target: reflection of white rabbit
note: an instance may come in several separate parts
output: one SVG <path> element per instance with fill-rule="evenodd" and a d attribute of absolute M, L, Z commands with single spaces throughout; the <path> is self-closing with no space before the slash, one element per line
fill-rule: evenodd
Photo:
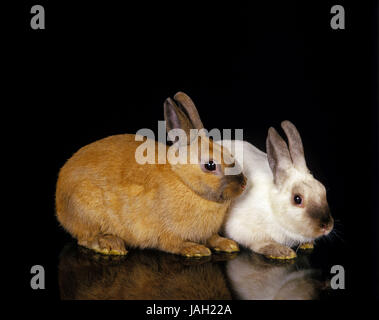
<path fill-rule="evenodd" d="M 231 288 L 237 299 L 250 300 L 304 300 L 317 299 L 321 290 L 326 284 L 314 278 L 318 271 L 311 269 L 298 269 L 298 264 L 290 264 L 286 263 L 282 264 L 274 264 L 265 260 L 265 258 L 256 254 L 244 252 L 235 259 L 227 262 L 227 267 L 226 269 Z"/>
<path fill-rule="evenodd" d="M 243 166 L 243 170 L 248 182 L 244 193 L 233 202 L 225 226 L 226 235 L 256 252 L 271 258 L 288 259 L 296 257 L 296 252 L 289 247 L 296 245 L 312 243 L 314 239 L 329 233 L 333 227 L 333 219 L 330 214 L 325 187 L 311 175 L 306 165 L 301 138 L 295 126 L 290 121 L 283 121 L 282 127 L 288 137 L 289 147 L 273 127 L 269 129 L 266 142 L 267 154 L 247 142 L 236 140 L 223 140 L 223 145 L 230 148 L 236 159 Z"/>

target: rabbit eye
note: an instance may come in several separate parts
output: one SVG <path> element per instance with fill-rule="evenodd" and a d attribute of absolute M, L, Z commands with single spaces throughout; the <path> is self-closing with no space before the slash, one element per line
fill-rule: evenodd
<path fill-rule="evenodd" d="M 295 195 L 293 199 L 294 199 L 294 203 L 297 205 L 301 205 L 302 203 L 302 197 L 299 195 Z"/>
<path fill-rule="evenodd" d="M 211 160 L 212 161 L 207 162 L 209 163 L 204 164 L 205 169 L 209 171 L 215 171 L 216 169 L 216 164 L 215 162 Z"/>

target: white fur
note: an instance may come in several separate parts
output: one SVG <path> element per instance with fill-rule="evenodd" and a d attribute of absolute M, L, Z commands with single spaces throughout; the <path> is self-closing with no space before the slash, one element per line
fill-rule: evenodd
<path fill-rule="evenodd" d="M 289 177 L 284 184 L 279 187 L 274 183 L 273 175 L 268 163 L 267 155 L 248 142 L 237 140 L 223 140 L 222 144 L 229 149 L 241 166 L 247 179 L 247 185 L 244 193 L 233 201 L 225 226 L 226 235 L 254 251 L 259 252 L 259 248 L 266 243 L 275 242 L 289 247 L 311 241 L 315 238 L 310 231 L 306 232 L 310 218 L 306 216 L 303 208 L 298 208 L 291 204 L 291 192 L 293 184 L 298 183 L 305 186 L 309 183 L 310 187 L 304 187 L 310 195 L 312 192 L 312 199 L 317 201 L 317 194 L 321 194 L 326 191 L 322 184 L 315 180 L 309 172 L 301 172 L 293 167 L 287 172 Z"/>
<path fill-rule="evenodd" d="M 237 295 L 239 299 L 248 300 L 306 300 L 316 298 L 318 294 L 316 284 L 312 279 L 313 274 L 317 273 L 312 269 L 302 269 L 298 270 L 298 266 L 293 264 L 276 265 L 261 261 L 258 265 L 253 258 L 246 254 L 240 254 L 238 257 L 227 262 L 226 270 L 230 284 L 233 290 Z"/>

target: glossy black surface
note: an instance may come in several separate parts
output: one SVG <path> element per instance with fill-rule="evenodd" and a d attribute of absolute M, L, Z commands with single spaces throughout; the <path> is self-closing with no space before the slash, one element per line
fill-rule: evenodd
<path fill-rule="evenodd" d="M 75 251 L 61 254 L 62 250 L 72 239 L 58 224 L 55 217 L 54 193 L 58 172 L 67 159 L 82 146 L 110 135 L 122 133 L 133 133 L 142 128 L 149 128 L 157 133 L 157 120 L 163 120 L 163 101 L 181 89 L 193 98 L 206 128 L 243 128 L 245 139 L 264 150 L 267 129 L 288 118 L 296 125 L 302 135 L 308 167 L 326 187 L 332 215 L 337 221 L 338 235 L 320 241 L 306 263 L 299 263 L 299 268 L 320 270 L 322 276 L 314 275 L 322 284 L 329 278 L 331 265 L 343 265 L 346 271 L 346 289 L 334 291 L 327 288 L 320 292 L 320 299 L 359 301 L 367 301 L 379 296 L 378 151 L 377 13 L 378 1 L 340 1 L 346 11 L 346 30 L 338 31 L 330 29 L 330 8 L 336 1 L 251 1 L 243 3 L 191 3 L 172 4 L 157 2 L 152 4 L 123 2 L 118 4 L 101 1 L 40 1 L 46 8 L 46 30 L 35 32 L 30 29 L 30 8 L 36 2 L 20 2 L 8 30 L 10 41 L 4 45 L 4 65 L 11 69 L 4 76 L 2 119 L 4 128 L 2 158 L 11 163 L 2 167 L 4 175 L 10 175 L 9 182 L 3 182 L 5 189 L 3 216 L 12 219 L 10 223 L 3 221 L 4 263 L 11 267 L 20 289 L 8 290 L 14 299 L 35 302 L 57 301 L 62 296 L 58 281 L 64 257 L 71 261 L 66 267 L 67 296 L 75 297 L 75 278 L 92 276 L 107 288 L 111 285 L 106 278 L 108 268 L 117 274 L 141 260 L 159 269 L 173 259 L 174 271 L 210 269 L 222 275 L 233 298 L 244 298 L 238 287 L 229 283 L 227 265 L 240 261 L 255 271 L 255 260 L 239 255 L 235 260 L 212 262 L 191 266 L 162 253 L 132 252 L 121 262 L 93 262 L 92 258 Z M 43 265 L 46 271 L 46 290 L 36 290 L 30 288 L 31 265 Z M 268 267 L 279 274 L 294 273 L 297 265 Z M 323 316 L 328 311 L 320 307 Z"/>
<path fill-rule="evenodd" d="M 313 253 L 323 262 L 320 266 L 313 262 L 312 253 L 308 251 L 299 251 L 296 259 L 285 261 L 271 260 L 245 249 L 235 254 L 217 254 L 199 259 L 192 259 L 153 250 L 130 250 L 126 256 L 107 256 L 93 252 L 74 243 L 70 243 L 64 247 L 59 257 L 58 278 L 60 298 L 66 300 L 189 300 L 228 300 L 232 299 L 253 300 L 296 300 L 333 299 L 335 295 L 343 295 L 343 291 L 334 292 L 330 285 L 330 262 L 320 250 L 327 250 L 330 255 L 330 248 L 320 245 Z"/>

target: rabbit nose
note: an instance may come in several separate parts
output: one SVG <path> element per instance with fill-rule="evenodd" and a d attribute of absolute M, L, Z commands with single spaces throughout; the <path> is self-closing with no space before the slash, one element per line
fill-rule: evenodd
<path fill-rule="evenodd" d="M 327 223 L 321 223 L 320 226 L 320 228 L 325 229 L 327 228 Z"/>
<path fill-rule="evenodd" d="M 333 218 L 329 217 L 330 218 L 321 221 L 319 225 L 321 229 L 325 232 L 331 230 L 333 227 L 334 221 L 333 223 Z"/>

